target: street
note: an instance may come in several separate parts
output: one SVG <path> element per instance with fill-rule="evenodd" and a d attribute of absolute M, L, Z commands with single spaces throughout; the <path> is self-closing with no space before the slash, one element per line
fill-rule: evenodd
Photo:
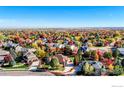
<path fill-rule="evenodd" d="M 0 71 L 0 76 L 53 76 L 55 75 L 49 72 L 37 72 L 23 71 Z"/>

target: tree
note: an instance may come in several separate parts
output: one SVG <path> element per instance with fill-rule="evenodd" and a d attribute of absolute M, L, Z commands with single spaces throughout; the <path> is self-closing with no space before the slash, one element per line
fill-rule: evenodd
<path fill-rule="evenodd" d="M 116 31 L 114 35 L 114 37 L 116 37 L 120 36 L 120 35 L 119 31 Z"/>
<path fill-rule="evenodd" d="M 96 52 L 95 59 L 95 61 L 99 61 L 99 56 Z"/>
<path fill-rule="evenodd" d="M 121 75 L 123 73 L 123 69 L 122 66 L 118 65 L 117 64 L 114 68 L 114 74 L 117 75 Z"/>
<path fill-rule="evenodd" d="M 116 48 L 113 52 L 113 57 L 116 58 L 118 57 L 119 53 L 119 52 Z"/>
<path fill-rule="evenodd" d="M 64 54 L 67 55 L 71 55 L 72 54 L 72 50 L 71 50 L 70 46 L 66 46 L 64 49 Z"/>
<path fill-rule="evenodd" d="M 0 33 L 0 40 L 4 40 L 5 38 L 5 36 L 4 35 Z"/>
<path fill-rule="evenodd" d="M 38 47 L 37 43 L 32 43 L 32 47 L 36 49 L 38 48 Z"/>
<path fill-rule="evenodd" d="M 103 56 L 104 56 L 104 58 L 112 59 L 110 58 L 112 58 L 112 54 L 109 52 L 105 52 Z"/>
<path fill-rule="evenodd" d="M 74 58 L 74 65 L 78 65 L 79 61 L 80 60 L 79 55 L 75 55 Z"/>
<path fill-rule="evenodd" d="M 121 62 L 122 67 L 124 67 L 124 58 Z"/>
<path fill-rule="evenodd" d="M 56 68 L 59 67 L 60 63 L 59 64 L 59 59 L 57 57 L 53 57 L 51 60 L 50 65 L 52 68 Z"/>
<path fill-rule="evenodd" d="M 36 55 L 40 58 L 41 58 L 45 57 L 46 53 L 45 51 L 39 48 L 36 50 Z"/>
<path fill-rule="evenodd" d="M 95 50 L 91 52 L 91 54 L 93 58 L 95 61 L 99 61 L 99 56 L 96 51 L 97 50 Z"/>
<path fill-rule="evenodd" d="M 86 51 L 83 56 L 86 57 L 90 57 L 91 55 L 91 51 Z"/>
<path fill-rule="evenodd" d="M 85 75 L 92 75 L 94 72 L 94 68 L 91 64 L 90 65 L 87 61 L 83 67 L 83 69 L 82 69 Z"/>
<path fill-rule="evenodd" d="M 99 40 L 100 36 L 99 37 L 99 33 L 96 33 L 96 39 Z"/>
<path fill-rule="evenodd" d="M 117 62 L 118 54 L 119 56 L 119 51 L 116 49 L 117 50 L 113 51 L 113 57 L 115 58 L 115 62 Z"/>
<path fill-rule="evenodd" d="M 4 59 L 6 63 L 9 63 L 9 66 L 12 66 L 16 64 L 16 63 L 11 54 L 7 55 L 6 55 Z"/>
<path fill-rule="evenodd" d="M 108 67 L 109 69 L 109 70 L 113 71 L 114 67 L 111 63 Z"/>

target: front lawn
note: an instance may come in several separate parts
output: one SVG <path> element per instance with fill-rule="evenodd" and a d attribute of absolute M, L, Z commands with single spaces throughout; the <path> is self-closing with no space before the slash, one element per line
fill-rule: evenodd
<path fill-rule="evenodd" d="M 28 66 L 22 63 L 17 63 L 17 64 L 11 67 L 4 67 L 1 69 L 6 70 L 28 70 Z"/>

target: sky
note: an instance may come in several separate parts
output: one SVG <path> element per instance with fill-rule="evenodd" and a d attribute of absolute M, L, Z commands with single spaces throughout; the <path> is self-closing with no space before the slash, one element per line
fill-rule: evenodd
<path fill-rule="evenodd" d="M 17 28 L 30 27 L 28 28 L 39 27 L 60 27 L 124 27 L 124 6 L 0 6 L 0 27 L 3 28 Z"/>

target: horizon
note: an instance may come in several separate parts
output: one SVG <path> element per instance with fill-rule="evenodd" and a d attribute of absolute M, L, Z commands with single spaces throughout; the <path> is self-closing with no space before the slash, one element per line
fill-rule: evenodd
<path fill-rule="evenodd" d="M 69 29 L 74 29 L 77 30 L 75 29 L 79 30 L 77 29 L 81 30 L 79 29 L 85 30 L 89 30 L 93 29 L 96 30 L 94 29 L 99 30 L 104 30 L 102 29 L 107 30 L 124 30 L 124 27 L 51 27 L 53 28 L 49 27 L 41 27 L 43 28 L 38 27 L 32 28 L 34 27 L 29 27 L 25 28 L 21 27 L 22 28 L 0 28 L 0 30 L 26 30 L 30 29 L 34 30 L 37 29 L 41 30 L 46 29 L 52 29 L 61 30 L 62 28 L 62 30 L 66 29 L 64 30 Z"/>

